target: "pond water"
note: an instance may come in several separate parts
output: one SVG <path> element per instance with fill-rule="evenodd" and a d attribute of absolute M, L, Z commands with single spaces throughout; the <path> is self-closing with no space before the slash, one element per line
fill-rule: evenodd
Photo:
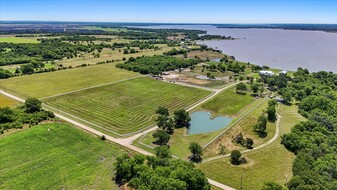
<path fill-rule="evenodd" d="M 197 111 L 199 112 L 193 112 L 191 115 L 191 119 L 190 126 L 187 132 L 189 134 L 197 134 L 210 132 L 218 130 L 224 128 L 228 126 L 232 120 L 232 118 L 223 116 L 219 116 L 213 119 L 211 119 L 211 113 L 202 111 Z"/>
<path fill-rule="evenodd" d="M 299 67 L 308 68 L 311 72 L 323 70 L 337 72 L 337 33 L 332 33 L 320 31 L 285 30 L 279 29 L 242 29 L 220 28 L 210 25 L 163 25 L 159 26 L 151 26 L 151 28 L 172 28 L 205 30 L 209 34 L 231 36 L 238 39 L 236 40 L 223 40 L 203 41 L 198 42 L 223 51 L 224 53 L 235 56 L 237 60 L 242 61 L 249 62 L 260 65 L 266 65 L 275 68 L 290 70 L 295 70 Z"/>

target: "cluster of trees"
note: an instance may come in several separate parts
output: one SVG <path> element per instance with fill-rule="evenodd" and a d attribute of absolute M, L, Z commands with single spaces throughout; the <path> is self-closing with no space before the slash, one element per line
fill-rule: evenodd
<path fill-rule="evenodd" d="M 81 52 L 90 52 L 95 50 L 89 46 L 79 45 L 73 45 L 69 43 L 63 42 L 47 42 L 45 43 L 32 44 L 24 43 L 17 44 L 11 43 L 0 43 L 0 66 L 5 65 L 18 64 L 22 64 L 29 63 L 33 61 L 40 61 L 59 60 L 65 58 L 65 57 L 70 58 L 75 57 Z"/>
<path fill-rule="evenodd" d="M 115 67 L 129 70 L 143 74 L 153 74 L 157 75 L 160 74 L 165 71 L 169 71 L 177 69 L 186 68 L 190 67 L 197 64 L 202 60 L 198 59 L 183 59 L 161 55 L 154 55 L 156 56 L 148 57 L 140 57 L 133 60 L 130 60 L 124 63 L 117 64 Z"/>
<path fill-rule="evenodd" d="M 186 110 L 182 109 L 175 110 L 173 113 L 173 116 L 170 116 L 169 111 L 166 107 L 158 107 L 158 109 L 154 112 L 159 115 L 158 116 L 156 120 L 156 124 L 161 129 L 153 133 L 153 138 L 157 139 L 154 143 L 161 146 L 167 146 L 168 143 L 170 139 L 170 135 L 174 134 L 174 129 L 177 128 L 182 128 L 186 127 L 187 128 L 189 127 L 189 123 L 191 119 L 188 112 Z M 203 159 L 201 158 L 202 154 L 202 148 L 198 143 L 192 142 L 191 144 L 190 142 L 189 150 L 191 151 L 192 155 L 190 156 L 190 160 L 194 162 L 199 162 Z"/>
<path fill-rule="evenodd" d="M 276 111 L 277 101 L 274 99 L 268 101 L 268 106 L 266 111 L 268 120 L 270 122 L 275 122 L 277 118 L 276 113 Z"/>
<path fill-rule="evenodd" d="M 164 51 L 164 55 L 173 56 L 173 55 L 186 54 L 186 56 L 189 51 L 184 49 L 180 49 L 178 50 L 175 48 L 172 49 L 172 50 L 165 52 Z"/>
<path fill-rule="evenodd" d="M 164 189 L 177 190 L 210 190 L 211 187 L 203 173 L 195 167 L 193 163 L 176 159 L 172 159 L 170 152 L 167 146 L 160 146 L 155 149 L 156 156 L 151 156 L 135 155 L 132 157 L 125 154 L 118 156 L 114 164 L 116 172 L 115 175 L 115 180 L 118 184 L 122 185 L 126 183 L 133 189 L 150 190 Z"/>
<path fill-rule="evenodd" d="M 240 83 L 236 85 L 236 93 L 238 93 L 243 94 L 245 90 L 246 92 L 248 89 L 247 85 L 244 83 L 240 82 Z"/>
<path fill-rule="evenodd" d="M 170 117 L 169 110 L 165 107 L 158 107 L 158 109 L 154 112 L 159 115 L 158 116 L 156 120 L 156 123 L 160 130 L 157 130 L 153 135 L 153 137 L 157 140 L 153 143 L 160 145 L 167 145 L 171 135 L 174 133 L 174 128 L 178 128 L 189 127 L 189 123 L 191 119 L 188 112 L 183 109 L 175 110 L 173 113 L 173 117 Z"/>
<path fill-rule="evenodd" d="M 5 79 L 11 77 L 12 77 L 12 73 L 11 73 L 8 71 L 1 68 L 0 69 L 0 79 Z"/>
<path fill-rule="evenodd" d="M 210 35 L 206 34 L 208 35 L 203 35 L 199 36 L 199 38 L 193 40 L 233 40 L 235 39 L 230 36 L 226 37 L 227 36 L 217 35 Z"/>
<path fill-rule="evenodd" d="M 260 136 L 261 138 L 262 136 L 262 138 L 267 136 L 266 127 L 267 129 L 267 122 L 268 120 L 266 116 L 265 117 L 265 113 L 262 113 L 259 117 L 256 124 L 253 127 L 254 132 Z"/>
<path fill-rule="evenodd" d="M 230 160 L 233 165 L 238 165 L 242 164 L 247 163 L 246 159 L 243 157 L 242 156 L 241 152 L 237 150 L 233 150 L 230 155 Z"/>
<path fill-rule="evenodd" d="M 55 117 L 53 113 L 49 111 L 43 110 L 41 106 L 41 102 L 37 99 L 33 98 L 28 98 L 25 102 L 23 106 L 20 106 L 15 108 L 3 107 L 5 108 L 0 108 L 0 133 L 4 133 L 5 130 L 17 128 L 21 128 L 25 125 L 27 125 L 31 126 L 36 125 L 42 121 L 44 121 Z"/>
<path fill-rule="evenodd" d="M 326 190 L 331 190 L 336 189 L 337 185 L 337 116 L 336 112 L 337 108 L 337 98 L 336 94 L 337 84 L 337 75 L 330 72 L 323 71 L 311 74 L 305 69 L 299 68 L 295 74 L 291 82 L 284 88 L 284 92 L 288 92 L 299 101 L 299 111 L 307 120 L 295 125 L 292 129 L 290 133 L 282 136 L 282 144 L 289 150 L 296 154 L 296 158 L 293 163 L 293 176 L 287 185 L 290 190 L 301 190 L 305 189 Z"/>
<path fill-rule="evenodd" d="M 241 132 L 233 138 L 233 142 L 234 142 L 249 149 L 253 149 L 253 145 L 254 143 L 253 139 L 249 138 L 244 138 L 242 133 Z"/>

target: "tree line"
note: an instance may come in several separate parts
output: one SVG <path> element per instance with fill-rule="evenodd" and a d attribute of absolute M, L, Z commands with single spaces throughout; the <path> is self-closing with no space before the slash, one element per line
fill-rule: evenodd
<path fill-rule="evenodd" d="M 8 107 L 0 108 L 0 132 L 1 134 L 5 132 L 6 130 L 13 129 L 21 128 L 25 125 L 33 126 L 43 121 L 51 119 L 55 117 L 53 113 L 42 109 L 41 102 L 37 99 L 33 98 L 29 98 L 25 101 L 24 105 L 16 107 L 17 108 L 10 108 Z"/>

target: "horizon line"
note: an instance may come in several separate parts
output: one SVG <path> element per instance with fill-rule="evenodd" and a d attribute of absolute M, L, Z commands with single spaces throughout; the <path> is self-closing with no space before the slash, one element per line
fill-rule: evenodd
<path fill-rule="evenodd" d="M 310 23 L 304 22 L 306 23 L 290 22 L 282 22 L 272 23 L 268 23 L 260 22 L 262 23 L 256 22 L 257 23 L 233 22 L 224 23 L 208 22 L 162 22 L 142 21 L 74 21 L 54 20 L 0 20 L 0 22 L 54 22 L 77 23 L 75 22 L 80 23 L 133 23 L 160 24 L 198 24 L 203 25 L 222 24 L 241 24 L 245 25 L 254 24 L 318 24 L 316 25 L 320 24 L 325 25 L 323 24 L 330 25 L 337 25 L 337 23 Z"/>

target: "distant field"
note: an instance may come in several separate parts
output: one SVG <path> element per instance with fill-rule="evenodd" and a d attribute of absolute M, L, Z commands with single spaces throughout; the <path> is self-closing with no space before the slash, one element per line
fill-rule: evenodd
<path fill-rule="evenodd" d="M 235 91 L 235 87 L 232 88 L 221 93 L 214 98 L 201 105 L 201 109 L 209 110 L 210 111 L 214 113 L 212 114 L 219 115 L 224 115 L 231 116 L 237 114 L 242 109 L 246 106 L 254 101 L 254 98 L 248 93 L 245 95 L 237 94 Z"/>
<path fill-rule="evenodd" d="M 155 51 L 153 50 L 141 50 L 140 52 L 131 54 L 125 54 L 124 55 L 123 50 L 117 49 L 113 50 L 105 48 L 102 51 L 99 58 L 95 58 L 92 54 L 93 53 L 84 54 L 83 57 L 77 57 L 69 59 L 65 59 L 61 61 L 58 61 L 57 64 L 63 64 L 63 66 L 75 66 L 83 64 L 95 64 L 99 62 L 110 60 L 120 60 L 120 61 L 124 58 L 128 59 L 128 58 L 132 57 L 145 56 L 162 55 L 163 53 L 168 51 L 172 49 L 174 47 L 168 47 L 167 45 L 157 44 L 159 45 L 156 45 L 161 47 L 161 49 Z M 137 48 L 133 48 L 137 50 L 139 49 Z"/>
<path fill-rule="evenodd" d="M 100 30 L 104 31 L 117 32 L 126 32 L 127 30 L 127 28 L 107 28 L 95 26 L 87 26 L 83 27 L 83 29 L 92 30 Z"/>
<path fill-rule="evenodd" d="M 51 98 L 45 100 L 47 104 L 66 112 L 111 130 L 113 130 L 119 133 L 126 133 L 138 130 L 148 126 L 154 122 L 155 118 L 154 110 L 159 106 L 166 106 L 172 111 L 178 108 L 184 108 L 196 102 L 211 93 L 207 91 L 189 87 L 182 86 L 161 82 L 147 78 L 139 78 L 91 89 Z"/>
<path fill-rule="evenodd" d="M 41 43 L 35 38 L 29 38 L 13 37 L 0 37 L 0 43 L 4 42 L 13 43 Z"/>
<path fill-rule="evenodd" d="M 47 73 L 38 74 L 16 77 L 4 80 L 0 80 L 0 88 L 11 91 L 21 96 L 28 97 L 33 97 L 40 98 L 61 93 L 74 90 L 88 87 L 100 84 L 119 80 L 137 76 L 141 76 L 139 74 L 121 69 L 115 68 L 115 64 L 105 64 L 101 65 L 98 65 L 80 68 L 66 70 Z"/>
<path fill-rule="evenodd" d="M 123 152 L 120 148 L 102 141 L 77 129 L 67 125 L 59 123 L 53 123 L 38 126 L 0 138 L 0 156 L 1 160 L 0 169 L 0 189 L 96 189 L 118 189 L 112 179 L 114 175 L 113 167 L 113 163 L 117 155 Z"/>
<path fill-rule="evenodd" d="M 8 97 L 1 94 L 0 95 L 0 109 L 1 107 L 5 107 L 7 106 L 12 107 L 19 104 L 20 103 L 15 100 L 10 98 L 8 98 Z"/>
<path fill-rule="evenodd" d="M 243 189 L 260 190 L 264 182 L 273 181 L 283 185 L 291 179 L 292 173 L 292 163 L 295 157 L 295 155 L 284 148 L 284 146 L 280 144 L 281 140 L 280 136 L 284 134 L 289 133 L 291 128 L 297 123 L 305 119 L 299 114 L 296 106 L 289 106 L 281 105 L 278 112 L 282 117 L 280 121 L 280 135 L 276 141 L 261 150 L 243 154 L 243 155 L 249 162 L 240 166 L 234 166 L 230 164 L 229 158 L 225 158 L 212 161 L 198 165 L 199 168 L 210 178 L 238 189 L 240 189 L 241 179 L 242 178 Z"/>

